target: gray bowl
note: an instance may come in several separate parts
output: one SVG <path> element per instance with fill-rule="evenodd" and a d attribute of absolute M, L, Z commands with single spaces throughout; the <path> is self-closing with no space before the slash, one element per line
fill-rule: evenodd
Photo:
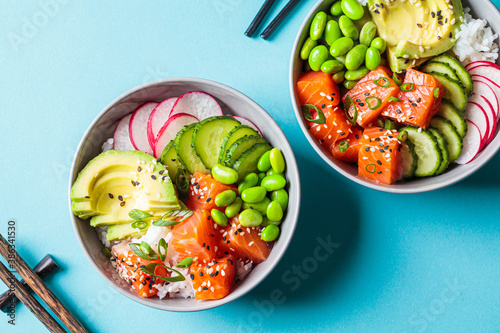
<path fill-rule="evenodd" d="M 196 301 L 192 299 L 175 299 L 143 298 L 137 295 L 125 281 L 120 278 L 106 256 L 102 253 L 103 245 L 98 239 L 95 229 L 86 221 L 80 219 L 71 213 L 71 198 L 70 201 L 70 213 L 73 226 L 76 236 L 84 253 L 91 265 L 105 281 L 120 293 L 137 302 L 157 309 L 183 312 L 204 310 L 216 307 L 232 301 L 244 295 L 262 282 L 278 263 L 284 254 L 292 238 L 296 225 L 299 213 L 300 201 L 300 188 L 298 168 L 293 152 L 283 132 L 271 116 L 256 103 L 243 94 L 222 84 L 207 80 L 192 78 L 172 78 L 151 82 L 135 88 L 118 97 L 100 112 L 85 133 L 77 149 L 70 173 L 69 190 L 80 170 L 93 158 L 101 152 L 101 146 L 107 138 L 112 137 L 114 129 L 119 119 L 132 111 L 139 105 L 148 101 L 161 101 L 167 98 L 180 95 L 186 92 L 196 90 L 203 91 L 215 97 L 220 104 L 225 114 L 238 115 L 248 119 L 257 125 L 272 146 L 280 148 L 284 155 L 287 165 L 286 175 L 289 183 L 289 205 L 281 227 L 281 235 L 274 245 L 269 257 L 266 261 L 256 266 L 244 280 L 237 283 L 232 293 L 221 300 L 203 301 Z"/>
<path fill-rule="evenodd" d="M 309 33 L 309 26 L 315 14 L 322 10 L 328 12 L 330 7 L 336 0 L 317 1 L 305 19 L 297 35 L 291 56 L 289 72 L 289 85 L 292 102 L 297 120 L 304 134 L 314 149 L 331 167 L 344 176 L 357 183 L 376 190 L 395 193 L 416 193 L 430 191 L 451 185 L 464 179 L 476 172 L 492 158 L 500 148 L 500 136 L 496 135 L 494 139 L 471 163 L 464 165 L 451 165 L 447 171 L 439 176 L 415 179 L 390 185 L 378 184 L 358 176 L 357 166 L 336 160 L 307 130 L 305 120 L 300 109 L 300 104 L 296 90 L 296 83 L 302 71 L 303 61 L 300 57 L 300 50 Z M 496 7 L 488 0 L 476 0 L 472 1 L 462 0 L 463 6 L 472 8 L 473 17 L 486 19 L 492 29 L 496 32 L 500 32 L 500 14 Z M 500 59 L 496 63 L 500 65 Z"/>

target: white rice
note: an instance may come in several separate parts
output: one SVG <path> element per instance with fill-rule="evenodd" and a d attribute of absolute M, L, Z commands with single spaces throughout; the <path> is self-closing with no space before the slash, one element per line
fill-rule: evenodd
<path fill-rule="evenodd" d="M 104 143 L 101 148 L 102 148 L 102 152 L 105 152 L 109 150 L 112 150 L 113 148 L 114 139 L 112 138 L 108 138 Z"/>
<path fill-rule="evenodd" d="M 490 27 L 488 27 L 488 22 L 483 19 L 474 19 L 470 14 L 470 8 L 464 8 L 464 22 L 460 25 L 460 30 L 456 35 L 457 40 L 453 50 L 461 62 L 465 65 L 471 62 L 478 61 L 489 61 L 494 62 L 497 60 L 499 51 L 498 44 L 494 42 L 498 39 L 498 34 L 494 33 Z"/>
<path fill-rule="evenodd" d="M 361 6 L 366 6 L 368 4 L 368 0 L 357 0 L 359 4 L 363 5 Z"/>

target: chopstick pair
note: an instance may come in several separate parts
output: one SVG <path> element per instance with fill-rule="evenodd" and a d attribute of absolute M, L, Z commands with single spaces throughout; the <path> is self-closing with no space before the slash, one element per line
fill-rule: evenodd
<path fill-rule="evenodd" d="M 300 0 L 290 0 L 285 6 L 265 29 L 260 36 L 264 39 L 266 39 L 270 36 L 283 20 L 291 11 Z M 245 33 L 246 36 L 251 37 L 262 21 L 271 7 L 275 0 L 266 0 L 262 6 L 252 22 L 248 28 Z"/>
<path fill-rule="evenodd" d="M 5 258 L 27 284 L 66 326 L 70 332 L 87 332 L 85 329 L 46 285 L 42 280 L 17 253 L 7 242 L 4 237 L 0 233 L 0 255 Z M 7 286 L 14 285 L 14 295 L 52 332 L 66 332 L 63 328 L 48 312 L 7 268 L 1 261 L 0 264 L 0 278 Z"/>

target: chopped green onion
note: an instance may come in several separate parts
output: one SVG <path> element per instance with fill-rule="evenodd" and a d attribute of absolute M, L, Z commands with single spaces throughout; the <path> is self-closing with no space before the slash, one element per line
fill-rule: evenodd
<path fill-rule="evenodd" d="M 394 102 L 401 102 L 402 100 L 396 97 L 392 96 L 389 98 L 389 101 Z"/>
<path fill-rule="evenodd" d="M 176 265 L 177 268 L 189 268 L 191 265 L 193 261 L 193 258 L 191 257 L 187 257 L 185 258 L 177 264 Z"/>
<path fill-rule="evenodd" d="M 338 146 L 339 147 L 339 151 L 342 153 L 346 151 L 349 147 L 349 143 L 348 140 L 343 140 L 345 141 L 341 141 Z"/>
<path fill-rule="evenodd" d="M 319 108 L 314 105 L 311 104 L 301 105 L 301 109 L 305 119 L 311 122 L 313 122 L 317 124 L 325 124 L 326 120 L 323 112 Z M 315 120 L 312 116 L 311 113 L 311 109 L 312 109 L 317 112 L 317 117 Z"/>
<path fill-rule="evenodd" d="M 400 88 L 401 88 L 401 91 L 406 92 L 410 92 L 414 90 L 414 84 L 412 83 L 407 83 L 403 84 Z"/>
<path fill-rule="evenodd" d="M 158 243 L 158 254 L 161 260 L 164 261 L 166 257 L 168 249 L 168 245 L 163 237 L 162 237 Z M 164 252 L 163 250 L 164 248 Z"/>
<path fill-rule="evenodd" d="M 393 73 L 393 77 L 392 77 L 394 82 L 399 86 L 401 86 L 402 82 L 397 74 L 398 73 Z"/>
<path fill-rule="evenodd" d="M 358 110 L 353 100 L 352 100 L 351 96 L 347 95 L 346 99 L 344 103 L 344 111 L 347 118 L 352 125 L 355 126 L 356 124 L 357 119 L 358 115 Z M 349 111 L 351 104 L 354 108 L 354 114 L 352 120 L 349 115 Z"/>
<path fill-rule="evenodd" d="M 109 249 L 110 248 L 104 247 L 102 251 L 109 259 L 112 255 Z"/>
<path fill-rule="evenodd" d="M 402 131 L 404 132 L 400 132 L 398 136 L 398 140 L 402 142 L 405 142 L 407 140 L 408 136 L 408 135 L 407 131 Z"/>
<path fill-rule="evenodd" d="M 166 213 L 158 220 L 154 222 L 153 223 L 154 226 L 173 226 L 178 224 L 182 222 L 194 214 L 194 212 L 190 210 L 175 210 Z M 179 221 L 178 218 L 182 218 Z"/>
<path fill-rule="evenodd" d="M 155 276 L 155 277 L 168 282 L 175 282 L 184 281 L 185 277 L 178 271 L 174 269 L 161 264 L 155 263 L 151 263 L 140 269 L 143 272 L 150 275 Z M 178 274 L 174 277 L 165 277 L 157 275 L 154 272 L 157 266 L 163 267 L 168 270 L 170 270 Z"/>
<path fill-rule="evenodd" d="M 371 110 L 375 110 L 379 108 L 382 104 L 382 102 L 380 98 L 374 96 L 370 96 L 366 98 L 365 101 L 368 105 L 368 106 Z"/>
<path fill-rule="evenodd" d="M 136 221 L 131 224 L 131 226 L 134 230 L 135 229 L 143 230 L 148 227 L 148 223 L 144 221 Z"/>
<path fill-rule="evenodd" d="M 390 87 L 391 85 L 390 81 L 386 78 L 386 77 L 382 76 L 377 79 L 373 81 L 377 86 L 387 88 L 385 87 Z"/>
<path fill-rule="evenodd" d="M 434 98 L 438 98 L 439 97 L 440 89 L 439 87 L 436 87 L 433 92 L 433 94 Z"/>
<path fill-rule="evenodd" d="M 158 259 L 158 256 L 154 250 L 153 251 L 147 242 L 143 241 L 139 244 L 140 243 L 129 243 L 129 246 L 136 255 L 145 260 L 149 261 L 153 261 Z"/>
<path fill-rule="evenodd" d="M 396 127 L 396 122 L 394 121 L 388 120 L 390 119 L 386 119 L 384 124 L 384 128 L 387 130 L 391 130 L 391 131 L 395 129 Z"/>
<path fill-rule="evenodd" d="M 371 163 L 366 166 L 366 171 L 370 173 L 375 173 L 377 166 L 375 164 Z M 373 167 L 371 171 L 370 168 L 370 167 Z"/>
<path fill-rule="evenodd" d="M 379 127 L 384 127 L 385 123 L 385 119 L 383 117 L 379 116 L 377 119 L 377 124 L 378 122 Z"/>
<path fill-rule="evenodd" d="M 175 178 L 175 183 L 179 197 L 183 202 L 188 200 L 189 198 L 189 193 L 190 189 L 189 180 L 185 169 L 179 168 L 177 171 Z"/>
<path fill-rule="evenodd" d="M 133 209 L 128 214 L 130 218 L 140 221 L 153 216 L 153 215 L 147 212 L 137 209 Z"/>

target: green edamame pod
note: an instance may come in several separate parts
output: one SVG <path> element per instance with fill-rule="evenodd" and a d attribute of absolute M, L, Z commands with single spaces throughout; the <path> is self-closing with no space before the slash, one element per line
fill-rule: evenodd
<path fill-rule="evenodd" d="M 236 192 L 232 190 L 227 190 L 220 193 L 215 197 L 214 202 L 217 207 L 225 207 L 231 204 L 236 198 Z"/>
<path fill-rule="evenodd" d="M 265 188 L 269 192 L 281 189 L 285 187 L 286 185 L 286 179 L 281 175 L 269 175 L 271 176 L 266 176 L 261 182 L 261 186 Z"/>
<path fill-rule="evenodd" d="M 238 186 L 238 192 L 241 196 L 241 193 L 246 189 L 255 186 L 259 183 L 259 178 L 257 174 L 255 173 L 251 173 L 247 175 L 246 175 L 243 180 Z"/>
<path fill-rule="evenodd" d="M 357 69 L 364 63 L 365 59 L 366 52 L 368 48 L 368 47 L 362 44 L 358 44 L 353 48 L 349 51 L 346 57 L 346 62 L 345 67 L 346 65 L 347 70 L 355 70 Z"/>
<path fill-rule="evenodd" d="M 239 220 L 240 224 L 244 227 L 254 227 L 258 226 L 262 223 L 263 219 L 262 214 L 258 211 L 254 209 L 246 209 L 241 212 L 239 216 Z"/>
<path fill-rule="evenodd" d="M 372 21 L 369 21 L 363 26 L 360 32 L 360 36 L 359 39 L 360 43 L 366 45 L 368 48 L 375 37 L 377 30 L 376 24 Z"/>
<path fill-rule="evenodd" d="M 337 60 L 327 60 L 322 64 L 320 69 L 325 73 L 329 74 L 333 74 L 338 72 L 342 70 L 344 67 L 343 63 Z"/>
<path fill-rule="evenodd" d="M 331 45 L 330 50 L 330 55 L 334 57 L 338 60 L 340 61 L 341 60 L 337 59 L 339 56 L 343 56 L 345 54 L 354 47 L 354 42 L 351 38 L 347 37 L 342 37 L 338 39 Z"/>
<path fill-rule="evenodd" d="M 242 206 L 244 210 L 245 209 L 255 209 L 261 213 L 262 215 L 266 215 L 267 213 L 267 208 L 271 201 L 269 198 L 265 197 L 263 200 L 257 203 L 248 203 L 244 202 Z"/>
<path fill-rule="evenodd" d="M 345 78 L 345 71 L 341 71 L 341 72 L 336 73 L 332 75 L 332 77 L 333 81 L 337 84 L 339 84 L 343 82 Z"/>
<path fill-rule="evenodd" d="M 270 221 L 280 221 L 283 217 L 283 211 L 281 205 L 276 201 L 271 201 L 267 208 L 267 214 L 266 214 Z"/>
<path fill-rule="evenodd" d="M 344 80 L 343 83 L 344 87 L 349 90 L 351 90 L 356 85 L 358 81 L 354 81 Z"/>
<path fill-rule="evenodd" d="M 272 169 L 277 173 L 283 173 L 285 169 L 285 161 L 282 152 L 277 148 L 273 148 L 270 152 L 270 156 L 269 156 Z"/>
<path fill-rule="evenodd" d="M 371 43 L 370 46 L 375 48 L 378 49 L 380 54 L 382 54 L 385 52 L 386 48 L 386 43 L 384 39 L 380 37 L 376 37 Z"/>
<path fill-rule="evenodd" d="M 264 241 L 269 242 L 274 241 L 279 237 L 280 231 L 279 227 L 277 225 L 271 224 L 267 226 L 266 226 L 262 232 L 261 235 L 261 239 Z"/>
<path fill-rule="evenodd" d="M 309 37 L 308 37 L 304 43 L 300 53 L 300 56 L 302 60 L 307 60 L 313 48 L 317 46 L 317 41 L 313 40 Z"/>
<path fill-rule="evenodd" d="M 270 151 L 267 151 L 261 156 L 258 162 L 257 167 L 259 171 L 264 172 L 268 171 L 271 167 L 270 158 L 269 159 L 270 153 Z"/>
<path fill-rule="evenodd" d="M 288 203 L 289 197 L 287 192 L 285 189 L 281 189 L 279 190 L 273 191 L 271 195 L 271 200 L 279 202 L 282 207 L 282 210 L 285 211 L 288 205 Z"/>
<path fill-rule="evenodd" d="M 357 20 L 361 19 L 364 15 L 364 10 L 363 5 L 359 4 L 357 0 L 342 0 L 341 3 L 341 7 L 344 14 L 352 20 Z"/>
<path fill-rule="evenodd" d="M 323 45 L 318 45 L 310 53 L 308 61 L 309 65 L 313 71 L 319 71 L 321 66 L 328 58 L 328 49 Z"/>
<path fill-rule="evenodd" d="M 332 6 L 330 11 L 332 15 L 336 16 L 340 16 L 343 15 L 342 7 L 341 5 L 341 1 L 336 1 Z"/>
<path fill-rule="evenodd" d="M 225 208 L 225 214 L 228 218 L 232 218 L 236 216 L 240 211 L 242 207 L 243 202 L 241 198 L 237 197 L 234 201 L 234 202 L 229 205 Z"/>
<path fill-rule="evenodd" d="M 340 55 L 342 56 L 336 56 L 335 59 L 336 60 L 340 62 L 344 65 L 345 65 L 346 57 L 345 55 Z"/>
<path fill-rule="evenodd" d="M 259 186 L 262 180 L 266 175 L 267 174 L 262 172 L 258 174 L 259 180 Z"/>
<path fill-rule="evenodd" d="M 212 174 L 213 178 L 221 183 L 229 185 L 237 182 L 239 176 L 237 172 L 235 170 L 228 167 L 224 166 L 221 164 L 215 164 L 212 168 Z"/>
<path fill-rule="evenodd" d="M 241 197 L 244 202 L 252 203 L 256 203 L 262 201 L 266 196 L 267 191 L 265 187 L 261 186 L 257 186 L 249 188 L 248 188 L 242 192 Z"/>
<path fill-rule="evenodd" d="M 362 66 L 357 69 L 357 70 L 350 71 L 346 71 L 345 75 L 345 79 L 348 80 L 352 81 L 356 81 L 361 79 L 368 74 L 370 70 L 364 66 Z"/>
<path fill-rule="evenodd" d="M 344 36 L 347 37 L 351 38 L 353 40 L 357 40 L 359 37 L 359 30 L 354 24 L 352 20 L 348 17 L 344 15 L 339 18 L 339 23 L 340 29 Z"/>
<path fill-rule="evenodd" d="M 342 33 L 339 26 L 338 22 L 334 20 L 330 20 L 329 22 L 328 20 L 324 33 L 325 39 L 328 45 L 332 45 L 336 40 L 342 37 Z"/>
<path fill-rule="evenodd" d="M 370 47 L 367 51 L 365 57 L 365 63 L 366 67 L 370 70 L 375 70 L 381 63 L 381 56 L 379 52 L 379 50 L 374 47 Z"/>
<path fill-rule="evenodd" d="M 220 211 L 214 208 L 214 209 L 211 210 L 211 216 L 214 221 L 214 222 L 223 227 L 226 227 L 228 224 L 228 219 L 226 215 Z"/>
<path fill-rule="evenodd" d="M 326 25 L 327 15 L 325 12 L 321 11 L 316 14 L 311 23 L 310 32 L 310 38 L 315 41 L 321 38 L 323 34 Z"/>

